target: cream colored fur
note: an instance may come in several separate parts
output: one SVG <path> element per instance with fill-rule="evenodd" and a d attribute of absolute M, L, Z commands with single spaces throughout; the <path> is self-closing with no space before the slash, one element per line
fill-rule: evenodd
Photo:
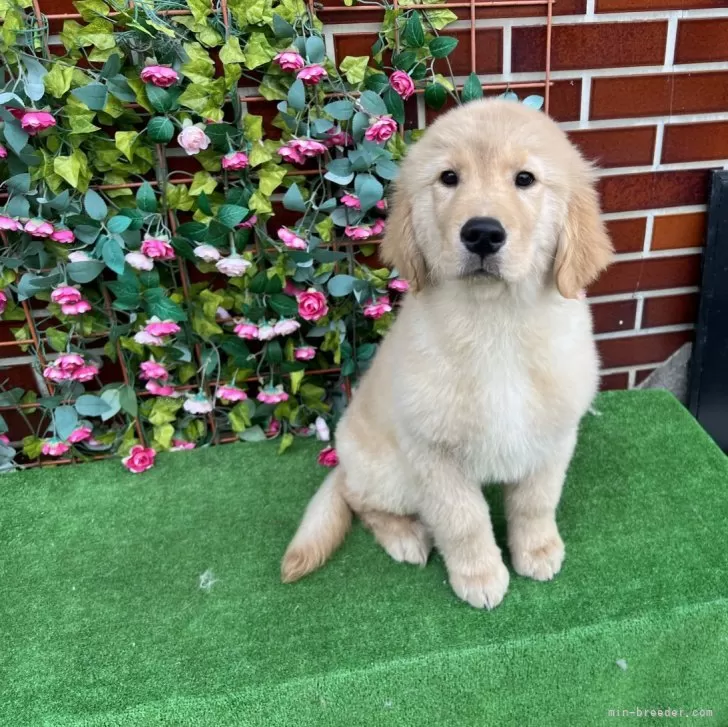
<path fill-rule="evenodd" d="M 541 113 L 510 101 L 482 101 L 454 110 L 439 119 L 409 152 L 396 187 L 382 255 L 415 283 L 335 433 L 340 463 L 313 499 L 282 561 L 282 580 L 293 581 L 320 566 L 344 538 L 353 510 L 394 560 L 425 565 L 433 542 L 444 557 L 452 588 L 459 597 L 476 607 L 493 608 L 502 601 L 510 578 L 493 536 L 488 508 L 480 487 L 487 482 L 504 484 L 509 546 L 514 571 L 538 580 L 550 580 L 561 568 L 565 549 L 554 520 L 563 482 L 575 446 L 578 424 L 598 389 L 598 358 L 592 335 L 590 312 L 580 293 L 609 262 L 613 250 L 600 220 L 592 170 L 553 121 Z M 473 260 L 460 241 L 460 228 L 468 219 L 480 216 L 497 217 L 507 232 L 506 243 L 489 264 L 497 265 L 496 276 L 468 276 Z M 531 188 L 517 188 L 513 178 L 521 170 L 533 172 L 537 181 Z M 443 170 L 455 170 L 460 180 L 455 188 L 439 181 Z"/>

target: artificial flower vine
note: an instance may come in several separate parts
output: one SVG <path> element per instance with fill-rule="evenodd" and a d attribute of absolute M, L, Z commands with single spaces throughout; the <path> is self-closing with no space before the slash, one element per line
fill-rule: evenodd
<path fill-rule="evenodd" d="M 158 451 L 187 449 L 234 437 L 248 442 L 276 438 L 283 453 L 299 435 L 327 442 L 346 403 L 348 379 L 364 372 L 408 282 L 376 262 L 376 240 L 386 231 L 387 189 L 409 144 L 420 132 L 408 128 L 420 92 L 433 109 L 482 97 L 482 83 L 472 74 L 461 88 L 440 72 L 458 42 L 439 33 L 457 17 L 446 9 L 412 10 L 383 1 L 384 21 L 371 56 L 339 58 L 338 66 L 327 56 L 319 22 L 304 0 L 153 1 L 76 0 L 83 21 L 66 20 L 60 34 L 62 47 L 47 49 L 47 27 L 35 18 L 29 0 L 0 0 L 5 21 L 0 31 L 0 180 L 0 314 L 22 349 L 32 354 L 44 387 L 38 392 L 3 386 L 0 405 L 17 408 L 15 431 L 0 417 L 0 471 L 40 458 L 83 458 L 117 452 L 131 473 L 150 469 Z M 336 449 L 328 445 L 318 457 L 322 466 L 336 465 Z"/>

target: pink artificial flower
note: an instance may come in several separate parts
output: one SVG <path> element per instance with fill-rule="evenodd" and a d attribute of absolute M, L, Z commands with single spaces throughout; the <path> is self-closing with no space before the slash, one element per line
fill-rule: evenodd
<path fill-rule="evenodd" d="M 122 459 L 122 463 L 131 473 L 141 473 L 151 468 L 154 464 L 156 452 L 153 448 L 146 448 L 142 445 L 134 445 L 131 449 L 128 456 Z"/>
<path fill-rule="evenodd" d="M 155 346 L 163 346 L 164 342 L 161 337 L 152 335 L 144 330 L 141 330 L 136 333 L 133 338 L 134 341 L 142 345 Z"/>
<path fill-rule="evenodd" d="M 7 158 L 8 154 L 7 150 L 4 146 L 0 145 L 0 159 L 2 159 Z"/>
<path fill-rule="evenodd" d="M 92 364 L 87 364 L 76 369 L 71 375 L 72 380 L 80 382 L 87 382 L 92 380 L 98 373 L 98 367 Z"/>
<path fill-rule="evenodd" d="M 141 70 L 140 79 L 146 83 L 150 83 L 161 88 L 167 88 L 176 83 L 179 78 L 178 72 L 168 66 L 150 65 Z"/>
<path fill-rule="evenodd" d="M 161 321 L 158 317 L 154 316 L 147 322 L 144 331 L 154 336 L 165 336 L 175 334 L 180 332 L 180 326 L 176 323 L 170 320 Z"/>
<path fill-rule="evenodd" d="M 336 467 L 339 463 L 338 455 L 334 447 L 325 447 L 318 455 L 317 461 L 320 465 L 331 468 Z"/>
<path fill-rule="evenodd" d="M 86 365 L 83 357 L 78 354 L 61 354 L 53 363 L 64 371 L 73 371 L 80 367 Z"/>
<path fill-rule="evenodd" d="M 388 204 L 386 199 L 381 199 L 375 204 L 376 209 L 384 211 L 388 209 Z"/>
<path fill-rule="evenodd" d="M 10 441 L 9 437 L 5 434 L 0 434 L 0 443 L 1 443 L 5 445 L 9 445 Z"/>
<path fill-rule="evenodd" d="M 65 454 L 70 448 L 67 444 L 56 438 L 52 438 L 43 442 L 41 450 L 44 455 L 55 457 Z"/>
<path fill-rule="evenodd" d="M 371 225 L 371 230 L 373 235 L 379 235 L 383 233 L 386 226 L 386 221 L 382 219 L 378 219 Z"/>
<path fill-rule="evenodd" d="M 409 282 L 405 279 L 401 278 L 397 278 L 390 281 L 388 285 L 388 288 L 397 292 L 405 293 L 409 290 L 410 286 Z"/>
<path fill-rule="evenodd" d="M 92 307 L 88 301 L 84 299 L 72 304 L 65 304 L 61 305 L 61 311 L 64 315 L 71 316 L 81 315 L 90 311 Z"/>
<path fill-rule="evenodd" d="M 91 257 L 86 253 L 82 251 L 74 251 L 68 254 L 68 258 L 69 262 L 87 262 L 91 260 Z"/>
<path fill-rule="evenodd" d="M 313 288 L 309 288 L 308 290 L 302 293 L 297 297 L 298 305 L 298 313 L 304 320 L 314 322 L 319 320 L 328 314 L 328 308 L 326 298 L 322 292 L 318 291 Z"/>
<path fill-rule="evenodd" d="M 74 242 L 75 238 L 74 234 L 71 230 L 65 229 L 56 229 L 50 237 L 50 239 L 56 242 L 63 244 L 68 244 Z M 70 254 L 69 257 L 70 260 Z"/>
<path fill-rule="evenodd" d="M 379 143 L 387 141 L 397 131 L 397 124 L 391 116 L 383 116 L 378 118 L 369 126 L 365 132 L 365 139 L 374 142 Z"/>
<path fill-rule="evenodd" d="M 196 445 L 194 442 L 191 442 L 180 439 L 173 439 L 172 442 L 173 446 L 169 451 L 181 451 L 195 449 Z"/>
<path fill-rule="evenodd" d="M 213 409 L 213 404 L 203 393 L 198 393 L 188 398 L 187 398 L 182 408 L 189 413 L 196 414 L 203 414 L 210 413 Z"/>
<path fill-rule="evenodd" d="M 73 304 L 83 300 L 83 295 L 76 287 L 68 286 L 63 286 L 53 290 L 51 294 L 51 301 L 60 304 Z"/>
<path fill-rule="evenodd" d="M 45 238 L 49 237 L 54 233 L 54 229 L 51 223 L 41 220 L 29 220 L 24 227 L 24 231 L 35 237 Z"/>
<path fill-rule="evenodd" d="M 248 166 L 249 162 L 248 156 L 242 151 L 237 151 L 225 155 L 222 159 L 222 168 L 228 170 L 240 170 L 245 168 Z"/>
<path fill-rule="evenodd" d="M 82 425 L 71 432 L 66 441 L 72 444 L 76 444 L 86 440 L 90 438 L 92 433 L 92 429 L 86 425 Z"/>
<path fill-rule="evenodd" d="M 274 327 L 267 324 L 264 324 L 258 327 L 258 340 L 265 341 L 271 340 L 276 337 L 277 334 Z"/>
<path fill-rule="evenodd" d="M 22 224 L 18 221 L 12 218 L 0 214 L 0 230 L 11 231 L 18 231 L 23 229 Z"/>
<path fill-rule="evenodd" d="M 280 53 L 279 53 L 274 57 L 274 61 L 279 65 L 282 70 L 291 71 L 298 71 L 305 67 L 305 60 L 300 54 L 294 51 L 285 51 Z"/>
<path fill-rule="evenodd" d="M 298 164 L 304 163 L 307 158 L 312 158 L 321 155 L 327 151 L 327 146 L 320 142 L 308 139 L 292 139 L 283 146 L 277 152 L 284 160 Z"/>
<path fill-rule="evenodd" d="M 83 357 L 77 354 L 63 354 L 59 356 L 44 369 L 43 374 L 46 379 L 57 382 L 70 380 L 81 381 L 90 381 L 98 372 L 98 367 L 94 364 L 88 364 Z"/>
<path fill-rule="evenodd" d="M 221 255 L 218 249 L 211 245 L 207 244 L 203 244 L 195 247 L 193 251 L 194 255 L 205 262 L 215 262 L 220 259 Z"/>
<path fill-rule="evenodd" d="M 177 137 L 178 143 L 188 155 L 197 155 L 201 150 L 206 150 L 211 142 L 202 127 L 198 125 L 189 125 L 184 127 Z"/>
<path fill-rule="evenodd" d="M 308 250 L 308 243 L 302 238 L 286 227 L 282 227 L 278 229 L 277 235 L 287 248 L 295 250 Z"/>
<path fill-rule="evenodd" d="M 311 346 L 304 346 L 300 347 L 296 347 L 294 350 L 294 358 L 299 361 L 308 361 L 313 359 L 316 355 L 316 348 Z"/>
<path fill-rule="evenodd" d="M 21 127 L 27 133 L 32 136 L 46 129 L 56 125 L 56 121 L 52 114 L 45 112 L 31 111 L 27 111 L 20 117 Z"/>
<path fill-rule="evenodd" d="M 389 81 L 390 85 L 401 98 L 405 100 L 412 96 L 415 90 L 415 87 L 412 79 L 409 74 L 400 70 L 396 70 L 390 77 Z"/>
<path fill-rule="evenodd" d="M 0 290 L 0 314 L 1 316 L 4 312 L 7 306 L 8 298 L 7 294 L 3 291 Z"/>
<path fill-rule="evenodd" d="M 344 194 L 341 198 L 341 203 L 345 206 L 349 208 L 358 210 L 361 209 L 361 204 L 359 198 L 353 195 L 349 194 Z"/>
<path fill-rule="evenodd" d="M 282 424 L 278 419 L 271 417 L 271 418 L 265 431 L 265 436 L 270 439 L 276 437 L 280 432 L 282 428 Z"/>
<path fill-rule="evenodd" d="M 238 225 L 239 228 L 252 229 L 256 225 L 257 221 L 257 215 L 253 215 Z"/>
<path fill-rule="evenodd" d="M 216 310 L 216 320 L 219 321 L 224 322 L 232 320 L 232 317 L 228 311 L 224 307 L 219 306 Z"/>
<path fill-rule="evenodd" d="M 164 381 L 168 380 L 169 376 L 169 373 L 165 366 L 151 359 L 140 363 L 140 378 L 144 380 L 156 379 Z"/>
<path fill-rule="evenodd" d="M 251 265 L 252 263 L 237 254 L 233 254 L 228 257 L 220 259 L 216 264 L 216 267 L 218 271 L 230 277 L 241 277 Z"/>
<path fill-rule="evenodd" d="M 361 240 L 370 238 L 372 235 L 372 228 L 366 225 L 352 226 L 347 225 L 344 232 L 347 237 L 354 240 Z"/>
<path fill-rule="evenodd" d="M 326 153 L 327 149 L 326 145 L 320 142 L 309 139 L 293 139 L 288 142 L 287 146 L 296 150 L 301 156 L 308 158 L 312 158 L 320 155 Z"/>
<path fill-rule="evenodd" d="M 305 85 L 316 85 L 323 79 L 327 77 L 327 72 L 320 64 L 313 64 L 299 70 L 296 76 L 298 80 L 302 80 Z"/>
<path fill-rule="evenodd" d="M 334 127 L 327 132 L 327 137 L 326 142 L 327 146 L 345 147 L 353 144 L 353 137 L 347 132 L 343 131 L 338 127 Z"/>
<path fill-rule="evenodd" d="M 131 252 L 126 254 L 124 259 L 133 269 L 147 271 L 151 271 L 154 267 L 154 262 L 141 252 Z"/>
<path fill-rule="evenodd" d="M 384 296 L 364 306 L 363 312 L 365 317 L 376 319 L 380 318 L 393 309 L 387 296 Z"/>
<path fill-rule="evenodd" d="M 258 340 L 258 326 L 248 321 L 242 321 L 235 326 L 234 331 L 235 334 L 242 339 L 251 340 Z"/>
<path fill-rule="evenodd" d="M 288 400 L 289 396 L 280 385 L 275 387 L 268 385 L 261 390 L 256 397 L 258 401 L 268 404 L 277 404 Z"/>
<path fill-rule="evenodd" d="M 175 255 L 174 249 L 169 242 L 168 238 L 164 237 L 156 238 L 145 236 L 141 246 L 141 253 L 148 258 L 152 259 L 167 260 L 174 259 Z"/>
<path fill-rule="evenodd" d="M 294 320 L 286 319 L 277 322 L 274 327 L 275 334 L 282 336 L 289 335 L 297 331 L 300 327 L 300 323 Z"/>
<path fill-rule="evenodd" d="M 230 402 L 239 402 L 247 399 L 247 393 L 243 390 L 234 386 L 222 386 L 217 389 L 216 395 L 218 399 Z"/>
<path fill-rule="evenodd" d="M 145 385 L 145 389 L 153 395 L 165 397 L 175 397 L 176 392 L 173 386 L 161 384 L 155 380 L 149 380 Z"/>
<path fill-rule="evenodd" d="M 301 164 L 305 163 L 306 159 L 300 152 L 293 148 L 288 146 L 284 146 L 279 148 L 277 152 L 283 159 L 285 161 L 297 164 Z"/>

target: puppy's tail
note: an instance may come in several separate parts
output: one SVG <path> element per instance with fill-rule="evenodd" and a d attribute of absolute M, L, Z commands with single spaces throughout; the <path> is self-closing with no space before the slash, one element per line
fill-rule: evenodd
<path fill-rule="evenodd" d="M 352 522 L 352 512 L 343 496 L 344 470 L 338 465 L 327 477 L 308 505 L 298 529 L 284 555 L 281 565 L 281 578 L 284 583 L 293 582 L 322 566 L 343 541 Z"/>

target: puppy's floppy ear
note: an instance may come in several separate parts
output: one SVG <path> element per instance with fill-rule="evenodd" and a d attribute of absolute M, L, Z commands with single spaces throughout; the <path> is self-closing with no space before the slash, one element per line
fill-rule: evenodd
<path fill-rule="evenodd" d="M 554 269 L 557 288 L 564 298 L 576 298 L 580 292 L 596 279 L 600 272 L 608 266 L 612 259 L 613 248 L 605 227 L 601 220 L 598 198 L 594 185 L 592 172 L 588 170 L 577 183 L 574 189 L 568 207 L 566 220 L 558 242 Z"/>
<path fill-rule="evenodd" d="M 392 267 L 396 267 L 400 275 L 410 281 L 410 291 L 416 292 L 422 289 L 426 283 L 427 270 L 423 255 L 416 245 L 414 230 L 412 222 L 412 206 L 407 193 L 400 184 L 396 183 L 391 200 L 384 238 L 381 245 L 381 256 L 384 263 Z"/>

